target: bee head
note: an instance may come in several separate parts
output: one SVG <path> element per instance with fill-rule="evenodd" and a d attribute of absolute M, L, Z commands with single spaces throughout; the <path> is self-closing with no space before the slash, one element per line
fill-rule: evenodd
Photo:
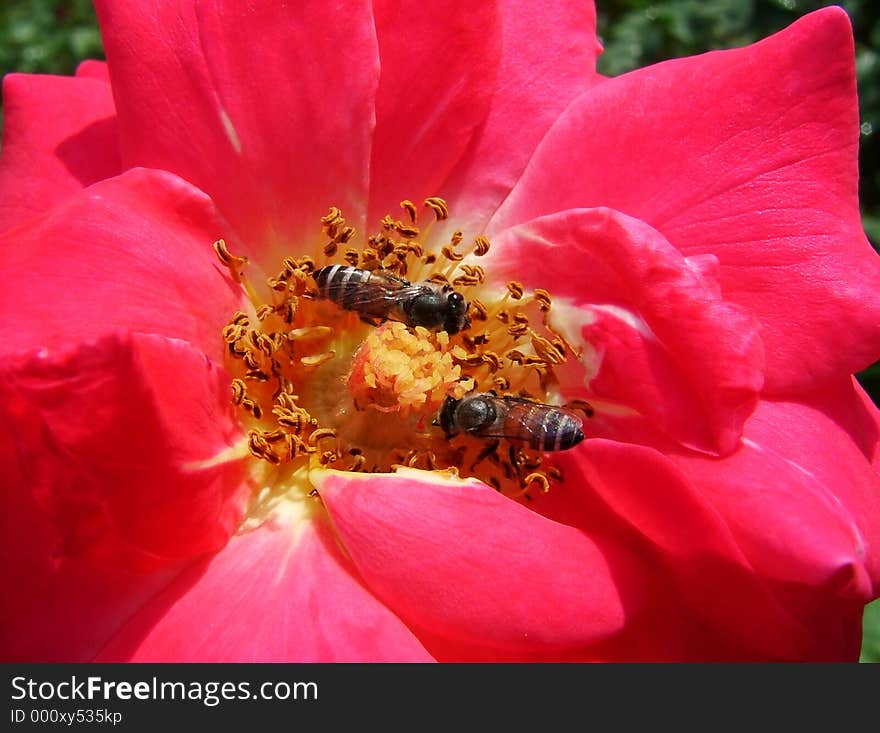
<path fill-rule="evenodd" d="M 447 295 L 446 312 L 446 318 L 444 324 L 444 330 L 450 334 L 454 334 L 466 329 L 470 326 L 470 320 L 467 314 L 468 308 L 468 304 L 462 295 L 456 291 L 452 291 Z"/>
<path fill-rule="evenodd" d="M 448 396 L 447 396 L 444 401 L 437 418 L 432 422 L 436 425 L 440 425 L 448 438 L 454 435 L 458 432 L 455 420 L 455 414 L 456 408 L 460 401 Z"/>
<path fill-rule="evenodd" d="M 456 405 L 455 412 L 456 426 L 467 433 L 475 433 L 494 422 L 497 417 L 497 412 L 493 404 L 493 400 L 484 394 L 475 394 L 464 398 Z"/>

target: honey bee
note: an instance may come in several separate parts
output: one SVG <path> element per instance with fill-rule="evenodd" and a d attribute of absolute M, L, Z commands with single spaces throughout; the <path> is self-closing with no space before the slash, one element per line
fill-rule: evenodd
<path fill-rule="evenodd" d="M 434 331 L 443 330 L 450 334 L 454 334 L 469 327 L 470 321 L 467 315 L 468 305 L 463 296 L 449 285 L 441 285 L 431 282 L 413 284 L 406 280 L 389 274 L 340 265 L 332 265 L 320 268 L 312 275 L 319 286 L 318 297 L 329 300 L 346 310 L 357 312 L 364 321 L 375 322 L 390 320 L 400 321 L 411 327 L 420 326 Z"/>
<path fill-rule="evenodd" d="M 566 408 L 553 406 L 514 396 L 498 396 L 494 392 L 472 394 L 459 400 L 447 396 L 439 414 L 439 424 L 449 438 L 461 432 L 483 438 L 500 438 L 527 443 L 530 448 L 542 451 L 558 451 L 570 449 L 584 440 L 581 417 Z"/>

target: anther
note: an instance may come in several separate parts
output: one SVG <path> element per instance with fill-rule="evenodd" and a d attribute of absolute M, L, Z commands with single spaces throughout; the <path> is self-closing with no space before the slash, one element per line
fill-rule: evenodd
<path fill-rule="evenodd" d="M 237 378 L 232 380 L 231 384 L 232 396 L 232 401 L 236 406 L 241 404 L 246 395 L 246 384 L 240 379 Z"/>
<path fill-rule="evenodd" d="M 416 226 L 405 225 L 400 222 L 397 222 L 397 230 L 401 237 L 408 239 L 413 239 L 419 236 L 420 231 Z"/>
<path fill-rule="evenodd" d="M 328 465 L 334 462 L 338 459 L 338 454 L 334 451 L 326 451 L 321 454 L 319 459 L 322 466 Z"/>
<path fill-rule="evenodd" d="M 592 404 L 585 400 L 581 399 L 575 399 L 566 403 L 565 407 L 569 409 L 576 410 L 583 412 L 588 418 L 592 418 L 595 414 L 595 410 Z"/>
<path fill-rule="evenodd" d="M 259 431 L 251 430 L 248 434 L 248 449 L 254 456 L 268 461 L 276 465 L 281 462 L 281 458 L 275 454 L 271 447 L 264 437 Z"/>
<path fill-rule="evenodd" d="M 332 334 L 333 330 L 330 326 L 314 326 L 292 329 L 287 332 L 287 338 L 292 341 L 299 340 L 317 339 L 324 338 Z"/>
<path fill-rule="evenodd" d="M 563 477 L 563 473 L 558 467 L 554 466 L 548 466 L 545 471 L 549 478 L 555 481 L 562 481 Z"/>
<path fill-rule="evenodd" d="M 327 438 L 336 438 L 336 431 L 330 428 L 320 428 L 313 431 L 309 437 L 308 440 L 309 445 L 315 446 L 320 441 Z"/>
<path fill-rule="evenodd" d="M 531 338 L 531 343 L 537 354 L 548 364 L 560 364 L 565 361 L 564 352 L 560 353 L 558 347 L 547 339 L 533 332 Z"/>
<path fill-rule="evenodd" d="M 551 299 L 548 291 L 541 289 L 536 289 L 533 294 L 534 299 L 538 304 L 541 311 L 546 312 L 550 310 L 551 306 Z"/>
<path fill-rule="evenodd" d="M 220 260 L 229 270 L 236 282 L 240 282 L 240 268 L 244 266 L 248 262 L 247 258 L 233 255 L 229 252 L 225 241 L 222 238 L 215 241 L 213 245 L 215 252 Z"/>
<path fill-rule="evenodd" d="M 444 246 L 441 250 L 441 252 L 445 258 L 451 261 L 456 262 L 461 261 L 464 257 L 464 255 L 460 253 L 454 251 L 451 246 Z"/>
<path fill-rule="evenodd" d="M 490 240 L 481 234 L 474 239 L 474 254 L 477 256 L 483 256 L 489 251 L 490 245 Z"/>
<path fill-rule="evenodd" d="M 292 298 L 281 306 L 281 316 L 285 324 L 289 325 L 293 323 L 296 313 L 297 304 L 298 302 L 296 298 Z"/>
<path fill-rule="evenodd" d="M 401 207 L 405 210 L 412 224 L 415 225 L 417 222 L 417 210 L 415 204 L 410 200 L 407 199 L 399 203 Z"/>
<path fill-rule="evenodd" d="M 256 313 L 258 320 L 263 321 L 271 315 L 275 311 L 274 307 L 268 304 L 263 304 L 258 308 Z"/>
<path fill-rule="evenodd" d="M 537 472 L 527 475 L 524 480 L 525 488 L 529 488 L 533 484 L 538 484 L 543 493 L 547 493 L 549 490 L 549 482 L 547 477 L 542 473 Z"/>
<path fill-rule="evenodd" d="M 322 354 L 312 355 L 300 358 L 299 360 L 302 365 L 308 367 L 316 367 L 333 359 L 336 355 L 334 351 L 330 351 Z"/>
<path fill-rule="evenodd" d="M 240 325 L 231 323 L 223 328 L 222 333 L 225 342 L 232 345 L 246 334 L 246 328 Z"/>
<path fill-rule="evenodd" d="M 348 471 L 357 472 L 361 471 L 366 463 L 366 459 L 365 456 L 359 454 L 354 456 L 351 465 L 347 469 Z"/>
<path fill-rule="evenodd" d="M 259 369 L 260 365 L 257 361 L 253 351 L 246 351 L 243 356 L 243 360 L 245 364 L 250 370 Z"/>
<path fill-rule="evenodd" d="M 314 260 L 311 257 L 305 256 L 300 258 L 297 262 L 297 270 L 298 270 L 308 275 L 314 272 L 316 268 Z"/>
<path fill-rule="evenodd" d="M 445 200 L 439 197 L 429 197 L 424 200 L 424 205 L 432 210 L 437 221 L 447 220 L 449 214 L 448 206 Z"/>
<path fill-rule="evenodd" d="M 502 365 L 502 358 L 497 354 L 490 351 L 486 351 L 482 353 L 482 361 L 489 366 L 490 372 L 493 373 L 500 369 Z"/>
<path fill-rule="evenodd" d="M 518 300 L 522 298 L 524 293 L 524 286 L 520 283 L 516 281 L 511 281 L 507 283 L 507 289 L 511 296 L 514 300 Z"/>
<path fill-rule="evenodd" d="M 301 454 L 305 452 L 305 445 L 301 439 L 297 436 L 292 434 L 286 434 L 284 439 L 286 452 L 287 460 L 291 460 Z"/>
<path fill-rule="evenodd" d="M 475 298 L 470 301 L 471 319 L 484 321 L 487 320 L 488 314 L 488 309 L 482 302 Z"/>
<path fill-rule="evenodd" d="M 329 209 L 328 214 L 320 219 L 321 223 L 326 226 L 342 218 L 340 209 L 332 205 Z"/>

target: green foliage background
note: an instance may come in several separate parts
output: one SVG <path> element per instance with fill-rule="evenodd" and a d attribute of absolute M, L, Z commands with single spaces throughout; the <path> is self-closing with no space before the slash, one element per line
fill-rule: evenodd
<path fill-rule="evenodd" d="M 803 0 L 598 0 L 599 34 L 606 49 L 599 61 L 599 72 L 612 76 L 668 58 L 698 54 L 704 51 L 746 45 L 785 27 L 802 15 L 833 3 Z M 0 11 L 0 75 L 12 71 L 70 74 L 83 58 L 103 58 L 100 35 L 90 0 L 5 0 Z M 880 248 L 880 108 L 880 2 L 876 0 L 843 0 L 840 4 L 848 11 L 854 26 L 861 117 L 860 162 L 860 195 L 864 227 L 874 246 Z M 880 600 L 866 608 L 862 660 L 880 662 Z M 857 376 L 876 402 L 880 405 L 880 362 Z"/>

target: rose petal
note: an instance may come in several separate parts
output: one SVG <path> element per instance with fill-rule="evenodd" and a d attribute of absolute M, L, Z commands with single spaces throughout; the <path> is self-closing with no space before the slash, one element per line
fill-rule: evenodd
<path fill-rule="evenodd" d="M 868 601 L 880 594 L 880 547 L 874 539 L 880 537 L 880 482 L 864 451 L 867 442 L 876 448 L 880 433 L 869 425 L 876 417 L 876 408 L 866 406 L 847 379 L 794 402 L 763 402 L 746 426 L 744 444 L 738 452 L 720 462 L 693 455 L 672 456 L 724 517 L 753 566 L 765 577 L 781 584 L 810 586 L 826 595 Z"/>
<path fill-rule="evenodd" d="M 241 517 L 241 459 L 217 459 L 241 438 L 229 396 L 229 376 L 185 342 L 138 334 L 107 337 L 95 344 L 7 357 L 2 370 L 5 418 L 17 427 L 12 435 L 27 484 L 56 519 L 67 552 L 95 554 L 112 563 L 117 544 L 153 558 L 184 557 L 220 548 Z"/>
<path fill-rule="evenodd" d="M 159 334 L 189 341 L 219 363 L 226 352 L 220 331 L 241 303 L 243 295 L 213 252 L 212 243 L 226 227 L 205 195 L 169 173 L 139 169 L 91 186 L 44 215 L 0 236 L 0 248 L 5 253 L 0 266 L 4 286 L 0 291 L 0 309 L 8 329 L 16 338 L 4 340 L 2 351 L 19 351 L 91 341 L 118 330 Z"/>
<path fill-rule="evenodd" d="M 321 471 L 312 477 L 331 516 L 336 533 L 370 590 L 411 626 L 448 639 L 521 654 L 582 646 L 616 633 L 623 625 L 629 608 L 638 606 L 639 588 L 627 571 L 635 563 L 628 550 L 611 542 L 600 545 L 578 530 L 544 519 L 475 480 L 457 481 L 436 473 L 402 469 L 391 475 L 366 475 Z"/>
<path fill-rule="evenodd" d="M 95 4 L 102 29 L 119 117 L 121 147 L 125 166 L 143 165 L 173 171 L 208 193 L 247 245 L 249 254 L 310 244 L 320 235 L 320 217 L 337 204 L 360 230 L 368 183 L 374 97 L 379 70 L 371 8 L 367 0 L 243 4 L 235 0 L 204 2 L 121 3 L 102 0 Z"/>
<path fill-rule="evenodd" d="M 601 431 L 603 424 L 620 420 L 620 405 L 636 411 L 675 439 L 708 450 L 729 451 L 737 446 L 743 423 L 755 406 L 762 383 L 763 351 L 756 324 L 740 307 L 724 302 L 705 262 L 698 270 L 657 232 L 643 223 L 609 209 L 569 211 L 542 217 L 499 234 L 494 240 L 498 247 L 487 256 L 494 277 L 523 280 L 528 287 L 543 287 L 554 293 L 550 324 L 560 328 L 581 351 L 591 395 L 615 404 L 614 409 L 600 407 L 591 429 Z M 585 396 L 582 383 L 563 386 L 563 390 L 576 390 L 570 396 Z"/>
<path fill-rule="evenodd" d="M 172 578 L 176 569 L 171 567 L 149 573 L 121 563 L 96 567 L 91 558 L 66 556 L 57 554 L 58 531 L 53 520 L 30 491 L 29 484 L 21 472 L 10 427 L 3 423 L 0 427 L 0 457 L 4 478 L 0 485 L 3 512 L 0 517 L 0 550 L 4 559 L 0 575 L 6 590 L 0 612 L 0 656 L 7 662 L 82 662 L 90 660 L 123 622 L 157 590 Z"/>
<path fill-rule="evenodd" d="M 600 84 L 571 105 L 543 141 L 522 178 L 490 225 L 492 233 L 543 214 L 581 206 L 609 206 L 648 222 L 687 255 L 710 253 L 719 257 L 724 297 L 749 309 L 761 323 L 768 359 L 767 390 L 780 391 L 808 389 L 833 375 L 852 373 L 872 362 L 880 349 L 880 263 L 861 230 L 857 194 L 858 118 L 851 29 L 843 9 L 828 8 L 805 17 L 786 30 L 752 46 L 652 66 Z"/>
<path fill-rule="evenodd" d="M 120 172 L 115 113 L 110 87 L 104 82 L 89 78 L 71 78 L 43 75 L 7 74 L 3 79 L 3 136 L 0 163 L 0 231 L 8 229 L 51 207 L 86 186 Z"/>
<path fill-rule="evenodd" d="M 621 635 L 594 650 L 601 657 L 613 650 L 620 653 L 632 636 L 647 658 L 680 652 L 687 658 L 709 660 L 734 659 L 808 659 L 818 655 L 821 642 L 792 610 L 781 603 L 770 584 L 752 566 L 722 516 L 698 487 L 664 455 L 650 448 L 589 439 L 583 445 L 554 459 L 563 471 L 566 492 L 554 491 L 534 504 L 536 509 L 554 519 L 585 528 L 591 534 L 601 530 L 600 524 L 630 527 L 629 546 L 656 586 L 643 615 L 635 619 Z M 679 645 L 672 637 L 686 638 L 693 633 L 692 639 L 703 639 L 705 654 L 689 642 Z M 639 627 L 647 618 L 653 629 L 646 637 Z"/>
<path fill-rule="evenodd" d="M 79 77 L 91 78 L 103 81 L 109 84 L 110 79 L 108 66 L 106 62 L 92 59 L 88 59 L 81 62 L 76 68 L 75 75 Z"/>
<path fill-rule="evenodd" d="M 858 423 L 849 427 L 848 431 L 876 472 L 880 472 L 880 444 L 874 438 L 880 434 L 880 412 L 871 397 L 861 386 L 858 381 L 852 379 L 852 387 L 856 402 L 860 407 L 856 414 L 858 414 Z M 844 424 L 850 425 L 851 417 L 840 417 Z M 848 416 L 852 408 L 848 408 L 847 412 Z"/>
<path fill-rule="evenodd" d="M 100 654 L 99 661 L 174 662 L 190 661 L 207 662 L 421 662 L 433 660 L 404 624 L 362 587 L 348 559 L 340 552 L 325 522 L 299 516 L 302 506 L 291 505 L 289 516 L 278 515 L 257 529 L 236 535 L 218 555 L 191 568 L 136 614 Z"/>
<path fill-rule="evenodd" d="M 501 57 L 488 115 L 477 136 L 444 185 L 438 188 L 450 201 L 456 227 L 466 232 L 479 233 L 515 184 L 538 143 L 551 125 L 572 100 L 602 79 L 595 71 L 595 63 L 601 47 L 596 37 L 596 11 L 594 2 L 537 3 L 527 4 L 511 0 L 499 2 L 501 17 Z"/>
<path fill-rule="evenodd" d="M 382 72 L 376 98 L 376 121 L 371 160 L 370 201 L 367 223 L 374 227 L 386 213 L 398 211 L 398 202 L 410 197 L 420 205 L 424 198 L 437 195 L 441 184 L 465 151 L 477 128 L 485 119 L 496 80 L 501 50 L 500 18 L 497 3 L 438 0 L 383 0 L 374 3 L 376 28 Z"/>
<path fill-rule="evenodd" d="M 182 560 L 222 547 L 243 516 L 242 462 L 221 456 L 239 436 L 228 396 L 228 376 L 185 343 L 148 335 L 108 337 L 94 345 L 6 357 L 0 375 L 0 406 L 4 484 L 3 501 L 3 585 L 11 591 L 3 609 L 1 647 L 20 660 L 82 661 L 88 659 L 145 596 L 170 579 Z"/>

